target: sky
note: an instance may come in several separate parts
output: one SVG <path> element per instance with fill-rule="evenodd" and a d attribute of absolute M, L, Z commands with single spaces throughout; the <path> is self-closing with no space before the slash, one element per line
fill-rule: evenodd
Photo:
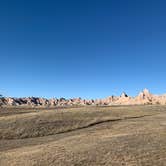
<path fill-rule="evenodd" d="M 65 0 L 2 0 L 0 3 L 0 68 L 1 72 L 0 91 L 3 95 L 16 97 L 31 96 L 47 97 L 48 98 L 57 97 L 74 98 L 72 97 L 93 98 L 101 98 L 113 95 L 120 95 L 124 90 L 128 95 L 135 96 L 142 89 L 147 88 L 152 92 L 158 94 L 166 93 L 166 17 L 166 1 L 162 0 Z"/>

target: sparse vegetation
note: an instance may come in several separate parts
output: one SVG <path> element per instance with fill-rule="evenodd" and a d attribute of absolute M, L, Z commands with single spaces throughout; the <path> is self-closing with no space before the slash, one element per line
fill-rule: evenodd
<path fill-rule="evenodd" d="M 166 106 L 159 106 L 128 106 L 96 107 L 88 107 L 59 109 L 49 109 L 49 110 L 28 108 L 24 109 L 20 108 L 1 108 L 0 113 L 0 165 L 6 166 L 33 165 L 84 165 L 114 165 L 147 165 L 162 166 L 165 164 L 166 148 L 166 126 L 165 122 L 166 118 Z"/>

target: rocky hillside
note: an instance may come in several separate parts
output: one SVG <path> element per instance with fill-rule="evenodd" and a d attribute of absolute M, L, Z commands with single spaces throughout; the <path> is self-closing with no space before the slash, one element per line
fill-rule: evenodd
<path fill-rule="evenodd" d="M 88 100 L 79 98 L 69 99 L 62 98 L 58 99 L 55 98 L 49 99 L 34 97 L 19 98 L 7 97 L 0 98 L 0 105 L 3 106 L 21 106 L 19 105 L 26 106 L 70 106 L 74 106 L 81 105 L 79 106 L 90 105 L 137 105 L 154 104 L 158 104 L 165 105 L 166 103 L 166 95 L 154 95 L 149 92 L 149 90 L 145 89 L 143 91 L 138 94 L 139 95 L 135 97 L 131 97 L 127 95 L 127 94 L 123 92 L 121 96 L 111 96 L 103 99 L 99 99 L 93 100 L 94 99 Z"/>

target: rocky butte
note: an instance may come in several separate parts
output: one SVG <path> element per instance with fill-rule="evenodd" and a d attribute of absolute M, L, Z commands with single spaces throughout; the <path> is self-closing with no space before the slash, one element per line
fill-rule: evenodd
<path fill-rule="evenodd" d="M 61 98 L 60 99 L 54 98 L 50 99 L 35 97 L 16 98 L 10 97 L 1 97 L 0 100 L 0 106 L 44 106 L 48 107 L 61 106 L 78 106 L 95 105 L 93 106 L 102 105 L 148 105 L 153 105 L 157 104 L 164 105 L 166 104 L 166 95 L 154 95 L 150 93 L 148 89 L 144 89 L 143 91 L 139 93 L 136 97 L 132 97 L 128 96 L 124 91 L 121 95 L 122 96 L 111 96 L 103 99 L 99 99 L 93 100 L 94 99 L 89 100 L 78 98 L 69 99 Z"/>

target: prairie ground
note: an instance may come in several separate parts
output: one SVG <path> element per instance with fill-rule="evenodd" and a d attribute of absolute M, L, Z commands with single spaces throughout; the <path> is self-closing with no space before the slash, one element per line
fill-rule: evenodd
<path fill-rule="evenodd" d="M 166 166 L 166 106 L 112 106 L 108 107 L 91 107 L 69 108 L 40 109 L 34 108 L 0 108 L 0 166 L 56 166 L 75 166 L 79 165 L 88 166 L 98 166 L 102 165 L 111 166 Z"/>

